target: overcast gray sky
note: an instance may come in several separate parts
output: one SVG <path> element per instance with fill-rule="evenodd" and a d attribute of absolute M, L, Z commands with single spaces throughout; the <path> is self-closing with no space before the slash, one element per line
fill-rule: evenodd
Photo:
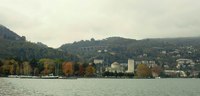
<path fill-rule="evenodd" d="M 84 40 L 92 38 L 101 39 L 108 37 L 114 36 L 118 36 L 135 39 L 152 38 L 177 37 L 200 36 L 200 0 L 0 0 L 0 24 L 4 25 L 17 33 L 17 34 L 26 36 L 29 41 L 37 42 L 39 41 L 44 43 L 51 47 L 58 47 L 65 43 L 70 43 L 75 41 Z"/>

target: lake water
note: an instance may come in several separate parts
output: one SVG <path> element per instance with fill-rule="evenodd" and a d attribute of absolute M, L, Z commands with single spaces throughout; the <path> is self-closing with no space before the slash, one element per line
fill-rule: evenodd
<path fill-rule="evenodd" d="M 8 78 L 0 78 L 0 96 L 200 96 L 200 79 L 76 79 L 47 79 L 30 79 Z"/>

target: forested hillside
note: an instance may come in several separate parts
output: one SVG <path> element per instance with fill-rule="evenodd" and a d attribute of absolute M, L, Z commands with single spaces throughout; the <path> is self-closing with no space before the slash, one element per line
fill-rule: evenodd
<path fill-rule="evenodd" d="M 77 54 L 80 58 L 91 61 L 96 58 L 106 58 L 110 63 L 114 61 L 122 62 L 126 62 L 128 58 L 132 58 L 136 60 L 154 60 L 158 63 L 160 62 L 168 64 L 175 65 L 174 63 L 176 62 L 175 60 L 179 58 L 188 58 L 196 60 L 198 60 L 200 56 L 200 38 L 198 37 L 174 38 L 166 38 L 160 39 L 162 38 L 149 39 L 137 40 L 118 37 L 112 37 L 101 40 L 97 40 L 93 39 L 84 41 L 75 42 L 71 44 L 65 44 L 60 47 L 62 50 L 70 53 Z M 103 51 L 106 50 L 106 52 Z"/>
<path fill-rule="evenodd" d="M 17 58 L 23 60 L 31 59 L 50 58 L 65 58 L 65 53 L 56 49 L 50 48 L 45 45 L 41 43 L 34 43 L 26 41 L 26 40 L 25 36 L 22 36 L 22 37 L 18 35 L 9 29 L 2 25 L 0 25 L 0 57 L 1 59 L 10 58 Z"/>

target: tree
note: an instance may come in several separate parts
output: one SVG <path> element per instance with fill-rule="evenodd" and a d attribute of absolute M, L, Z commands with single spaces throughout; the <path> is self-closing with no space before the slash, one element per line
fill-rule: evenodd
<path fill-rule="evenodd" d="M 32 68 L 29 62 L 25 61 L 24 63 L 23 61 L 23 71 L 24 75 L 31 75 L 32 69 Z"/>
<path fill-rule="evenodd" d="M 74 70 L 73 67 L 73 62 L 64 62 L 62 66 L 63 74 L 64 72 L 65 76 L 69 76 L 73 75 Z"/>
<path fill-rule="evenodd" d="M 63 74 L 61 67 L 62 67 L 62 63 L 65 61 L 62 59 L 55 59 L 55 73 L 58 77 L 60 74 Z"/>
<path fill-rule="evenodd" d="M 137 76 L 140 78 L 147 78 L 151 76 L 151 71 L 149 67 L 147 65 L 143 64 L 139 64 L 137 67 Z"/>
<path fill-rule="evenodd" d="M 39 68 L 37 68 L 35 67 L 33 71 L 33 75 L 35 76 L 39 75 Z"/>
<path fill-rule="evenodd" d="M 0 59 L 0 68 L 3 64 L 1 60 Z"/>
<path fill-rule="evenodd" d="M 79 75 L 79 67 L 80 67 L 78 63 L 74 63 L 73 65 L 74 71 L 74 75 Z"/>
<path fill-rule="evenodd" d="M 33 68 L 37 67 L 38 63 L 38 60 L 34 58 L 34 60 L 33 58 L 30 62 L 31 67 Z"/>
<path fill-rule="evenodd" d="M 106 71 L 102 74 L 105 78 L 105 76 L 110 76 L 111 72 L 107 71 Z"/>
<path fill-rule="evenodd" d="M 134 73 L 125 73 L 124 75 L 129 78 L 133 78 L 134 77 Z"/>
<path fill-rule="evenodd" d="M 34 58 L 30 61 L 30 64 L 33 69 L 33 73 L 31 74 L 35 75 L 34 70 L 37 69 L 38 65 L 38 60 Z M 38 71 L 39 71 L 39 70 L 38 69 Z"/>
<path fill-rule="evenodd" d="M 154 67 L 152 67 L 151 72 L 152 70 L 152 75 L 153 77 L 157 77 L 160 76 L 161 70 L 162 72 L 161 67 L 157 66 Z"/>
<path fill-rule="evenodd" d="M 4 64 L 1 68 L 2 74 L 5 75 L 9 75 L 10 71 L 10 66 L 8 64 Z"/>
<path fill-rule="evenodd" d="M 95 70 L 95 68 L 91 65 L 89 65 L 86 69 L 86 76 L 94 76 Z"/>
<path fill-rule="evenodd" d="M 198 78 L 200 78 L 200 73 L 199 71 Z"/>
<path fill-rule="evenodd" d="M 11 75 L 14 75 L 15 68 L 14 65 L 10 65 L 10 70 L 9 70 Z"/>
<path fill-rule="evenodd" d="M 42 72 L 43 75 L 48 75 L 52 73 L 54 73 L 55 65 L 55 64 L 54 60 L 50 59 L 40 59 L 39 62 L 41 64 L 43 64 L 44 70 Z"/>
<path fill-rule="evenodd" d="M 85 72 L 84 66 L 81 64 L 79 64 L 79 76 L 84 76 Z"/>
<path fill-rule="evenodd" d="M 1 65 L 2 65 L 0 69 L 1 69 L 1 73 L 5 75 L 16 75 L 17 74 L 18 76 L 19 72 L 19 67 L 18 62 L 13 59 L 6 59 L 8 60 L 3 60 Z"/>
<path fill-rule="evenodd" d="M 16 74 L 16 68 L 18 64 L 18 62 L 13 59 L 9 60 L 8 60 L 10 67 L 9 66 L 10 70 L 9 68 L 10 71 L 11 76 L 12 75 Z"/>
<path fill-rule="evenodd" d="M 96 40 L 93 38 L 91 38 L 91 41 L 94 42 Z"/>

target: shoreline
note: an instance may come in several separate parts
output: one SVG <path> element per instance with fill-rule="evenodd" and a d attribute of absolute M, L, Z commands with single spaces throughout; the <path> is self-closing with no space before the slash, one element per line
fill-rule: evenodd
<path fill-rule="evenodd" d="M 200 78 L 160 78 L 162 77 L 156 78 L 133 78 L 135 77 L 131 78 L 117 77 L 118 78 L 114 77 L 60 77 L 62 76 L 58 77 L 60 76 L 51 77 L 51 76 L 48 78 L 44 78 L 40 76 L 31 76 L 23 77 L 17 76 L 19 77 L 0 77 L 1 78 L 12 78 L 27 79 L 142 79 L 140 80 L 145 79 L 200 79 Z"/>

